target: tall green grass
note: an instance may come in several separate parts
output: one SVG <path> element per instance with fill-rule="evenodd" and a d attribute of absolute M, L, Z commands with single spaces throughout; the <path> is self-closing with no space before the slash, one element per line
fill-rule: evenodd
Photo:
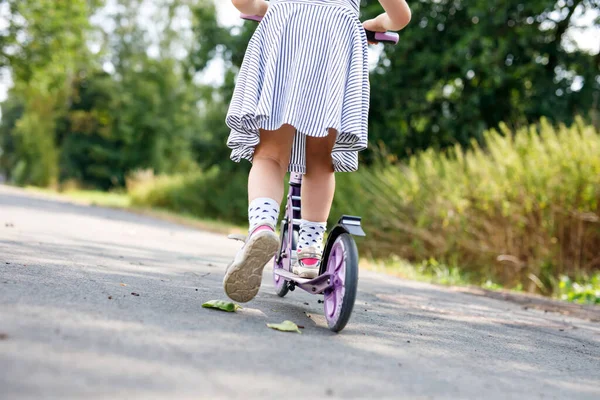
<path fill-rule="evenodd" d="M 545 121 L 512 133 L 505 125 L 499 130 L 485 133 L 485 149 L 474 143 L 469 151 L 457 147 L 442 153 L 430 150 L 414 156 L 404 163 L 396 164 L 386 161 L 351 174 L 337 174 L 337 189 L 331 216 L 331 224 L 342 214 L 362 215 L 367 236 L 358 243 L 362 252 L 377 258 L 400 257 L 422 265 L 444 265 L 478 283 L 491 282 L 548 294 L 559 285 L 559 277 L 564 275 L 579 279 L 600 270 L 600 136 L 594 128 L 579 120 L 572 127 L 553 127 Z M 158 177 L 130 189 L 134 205 L 152 206 L 235 223 L 246 223 L 246 171 L 230 172 L 214 168 L 208 171 L 173 177 Z"/>
<path fill-rule="evenodd" d="M 548 293 L 556 286 L 559 275 L 584 276 L 600 269 L 600 137 L 597 131 L 580 120 L 571 127 L 554 127 L 545 122 L 513 132 L 503 125 L 501 132 L 491 131 L 485 134 L 485 150 L 473 142 L 471 150 L 464 151 L 458 146 L 444 154 L 430 150 L 411 158 L 406 164 L 381 166 L 362 170 L 357 174 L 340 176 L 333 214 L 350 211 L 363 215 L 368 235 L 361 248 L 382 258 L 394 254 L 412 261 L 433 259 L 452 267 L 456 266 L 481 282 L 492 280 L 506 286 Z"/>

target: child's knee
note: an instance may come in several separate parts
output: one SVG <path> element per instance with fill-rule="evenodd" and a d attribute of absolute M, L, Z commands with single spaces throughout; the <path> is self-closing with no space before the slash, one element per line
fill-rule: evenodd
<path fill-rule="evenodd" d="M 335 141 L 336 132 L 331 129 L 329 136 L 324 138 L 311 138 L 307 139 L 306 157 L 307 174 L 311 174 L 315 173 L 322 174 L 330 173 L 334 172 L 332 156 L 332 151 Z"/>
<path fill-rule="evenodd" d="M 254 163 L 260 161 L 268 163 L 275 166 L 277 168 L 284 174 L 287 171 L 289 162 L 289 157 L 283 157 L 282 155 L 273 153 L 266 152 L 262 152 L 258 154 L 255 154 L 254 159 Z"/>

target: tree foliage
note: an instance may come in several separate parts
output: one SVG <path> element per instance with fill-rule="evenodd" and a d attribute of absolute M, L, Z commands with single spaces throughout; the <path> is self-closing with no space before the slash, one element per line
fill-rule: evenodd
<path fill-rule="evenodd" d="M 69 83 L 77 65 L 85 59 L 86 50 L 85 41 L 85 32 L 89 25 L 90 5 L 85 1 L 56 2 L 51 0 L 4 0 L 8 11 L 9 26 L 1 35 L 1 64 L 10 66 L 15 86 L 12 92 L 14 102 L 20 102 L 24 105 L 22 115 L 14 123 L 14 128 L 10 131 L 12 147 L 17 156 L 11 172 L 16 182 L 46 185 L 55 182 L 58 176 L 58 150 L 55 140 L 54 133 L 57 117 L 66 110 Z"/>
<path fill-rule="evenodd" d="M 3 37 L 2 58 L 10 68 L 15 84 L 4 107 L 9 114 L 2 120 L 0 165 L 15 183 L 46 185 L 62 180 L 74 179 L 86 185 L 105 189 L 123 185 L 127 174 L 136 169 L 151 169 L 158 173 L 184 172 L 195 167 L 191 144 L 198 134 L 199 114 L 197 106 L 201 93 L 199 88 L 190 83 L 185 63 L 175 54 L 178 50 L 174 44 L 179 37 L 173 26 L 178 8 L 186 5 L 181 1 L 165 1 L 167 23 L 162 26 L 159 40 L 149 40 L 149 23 L 141 24 L 136 12 L 144 3 L 138 0 L 119 0 L 111 15 L 104 15 L 100 27 L 91 25 L 90 19 L 95 10 L 86 0 L 76 0 L 71 2 L 37 1 L 10 2 L 11 22 Z M 99 51 L 91 52 L 88 42 L 94 42 Z M 154 46 L 154 55 L 148 50 Z"/>
<path fill-rule="evenodd" d="M 101 0 L 0 0 L 9 22 L 0 32 L 0 67 L 8 67 L 15 83 L 2 107 L 3 115 L 0 127 L 0 169 L 13 183 L 47 185 L 69 180 L 104 189 L 123 185 L 128 174 L 140 168 L 170 174 L 218 165 L 220 170 L 237 167 L 228 160 L 228 150 L 224 143 L 229 132 L 224 120 L 247 43 L 257 24 L 250 22 L 232 28 L 219 25 L 214 0 L 114 0 L 107 9 Z M 570 123 L 577 114 L 597 119 L 600 93 L 599 56 L 581 50 L 569 43 L 568 34 L 584 11 L 600 7 L 599 0 L 507 0 L 502 2 L 449 0 L 423 0 L 411 2 L 413 21 L 402 33 L 398 46 L 381 46 L 382 54 L 372 74 L 370 137 L 372 144 L 383 144 L 392 158 L 403 158 L 416 151 L 481 141 L 484 130 L 498 126 L 502 121 L 515 129 L 546 116 L 550 121 Z M 198 78 L 216 63 L 223 65 L 223 83 L 215 86 L 200 84 Z M 362 20 L 382 11 L 376 0 L 363 1 Z M 151 3 L 155 13 L 143 21 L 139 13 Z"/>
<path fill-rule="evenodd" d="M 529 1 L 513 0 L 501 1 L 424 0 L 411 3 L 413 21 L 402 33 L 398 46 L 386 46 L 372 77 L 372 93 L 370 134 L 373 141 L 383 141 L 390 151 L 401 156 L 428 147 L 444 147 L 457 143 L 467 146 L 472 138 L 481 141 L 484 129 L 497 127 L 503 120 L 513 127 L 525 125 L 546 116 L 552 121 L 571 123 L 576 114 L 587 115 L 591 110 L 598 112 L 600 85 L 600 57 L 575 48 L 566 38 L 566 31 L 574 25 L 574 16 L 600 6 L 598 0 L 541 0 Z M 363 10 L 364 17 L 370 17 L 381 11 L 377 1 L 366 1 Z"/>

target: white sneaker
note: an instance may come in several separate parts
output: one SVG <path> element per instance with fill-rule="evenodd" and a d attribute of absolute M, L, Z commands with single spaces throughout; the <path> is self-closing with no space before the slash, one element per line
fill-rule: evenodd
<path fill-rule="evenodd" d="M 244 240 L 245 244 L 237 254 L 235 258 L 227 268 L 223 283 L 224 290 L 228 297 L 237 302 L 247 302 L 253 299 L 259 291 L 262 279 L 262 273 L 265 266 L 274 256 L 280 248 L 279 238 L 275 233 L 272 227 L 267 225 L 263 225 L 255 229 L 245 240 L 238 237 L 232 236 L 230 237 L 240 240 Z"/>
<path fill-rule="evenodd" d="M 297 262 L 295 262 L 292 271 L 293 273 L 302 278 L 306 278 L 311 279 L 316 278 L 319 274 L 319 270 L 320 270 L 322 253 L 313 245 L 298 252 Z"/>

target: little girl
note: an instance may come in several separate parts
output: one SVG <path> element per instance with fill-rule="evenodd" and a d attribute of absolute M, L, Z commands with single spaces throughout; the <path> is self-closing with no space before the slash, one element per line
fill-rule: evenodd
<path fill-rule="evenodd" d="M 335 190 L 334 172 L 355 171 L 358 167 L 358 152 L 367 147 L 367 123 L 369 104 L 369 78 L 367 44 L 364 29 L 379 32 L 403 29 L 411 19 L 410 10 L 405 0 L 379 0 L 386 12 L 361 24 L 358 18 L 360 0 L 273 0 L 269 3 L 263 0 L 232 0 L 235 7 L 243 14 L 264 16 L 248 45 L 226 119 L 231 132 L 226 145 L 232 149 L 231 158 L 237 162 L 244 158 L 252 162 L 248 183 L 249 211 L 249 234 L 244 245 L 226 271 L 224 285 L 225 293 L 234 301 L 247 302 L 254 298 L 260 287 L 263 268 L 279 249 L 279 237 L 274 233 L 284 192 L 284 177 L 287 171 L 304 174 L 302 186 L 302 218 L 298 246 L 298 257 L 292 271 L 301 277 L 314 278 L 318 274 L 324 233 Z"/>

